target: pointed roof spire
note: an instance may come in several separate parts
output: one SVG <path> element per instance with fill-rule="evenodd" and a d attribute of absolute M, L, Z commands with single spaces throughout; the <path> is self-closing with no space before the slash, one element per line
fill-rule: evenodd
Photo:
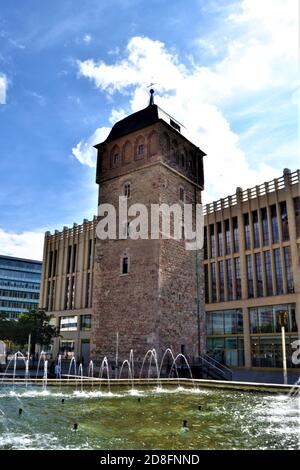
<path fill-rule="evenodd" d="M 151 88 L 150 91 L 150 95 L 149 106 L 153 105 L 154 103 L 154 89 Z"/>

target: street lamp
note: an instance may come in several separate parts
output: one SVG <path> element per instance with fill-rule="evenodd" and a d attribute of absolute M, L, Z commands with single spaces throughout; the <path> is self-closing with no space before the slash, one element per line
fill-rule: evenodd
<path fill-rule="evenodd" d="M 288 314 L 286 311 L 282 311 L 280 312 L 279 313 L 279 323 L 281 327 L 282 343 L 283 363 L 283 372 L 284 384 L 287 384 L 287 370 L 286 351 L 285 332 L 285 327 L 287 326 L 288 318 Z"/>

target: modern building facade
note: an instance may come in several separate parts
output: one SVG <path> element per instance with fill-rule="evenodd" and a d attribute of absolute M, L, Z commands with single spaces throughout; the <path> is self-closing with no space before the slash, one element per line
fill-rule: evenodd
<path fill-rule="evenodd" d="M 286 338 L 288 367 L 295 367 L 291 360 L 293 351 L 290 343 L 299 338 L 300 324 L 300 199 L 299 194 L 300 174 L 299 170 L 292 173 L 286 168 L 282 177 L 244 191 L 238 187 L 235 194 L 207 205 L 205 209 L 205 235 L 204 258 L 206 307 L 207 347 L 209 354 L 230 367 L 261 368 L 282 368 L 282 351 L 279 316 L 284 310 L 288 315 L 288 322 L 286 328 Z"/>
<path fill-rule="evenodd" d="M 90 352 L 90 335 L 91 325 L 94 252 L 96 233 L 97 217 L 92 221 L 84 220 L 82 225 L 74 224 L 73 228 L 69 229 L 65 226 L 62 232 L 57 231 L 52 235 L 46 231 L 44 245 L 42 285 L 40 301 L 40 307 L 46 310 L 51 316 L 51 322 L 60 329 L 61 337 L 55 339 L 53 353 L 61 353 L 63 357 L 81 356 L 88 362 Z"/>
<path fill-rule="evenodd" d="M 10 320 L 17 320 L 20 314 L 31 310 L 39 306 L 39 298 L 41 278 L 42 268 L 42 263 L 43 262 L 0 255 L 0 313 Z"/>

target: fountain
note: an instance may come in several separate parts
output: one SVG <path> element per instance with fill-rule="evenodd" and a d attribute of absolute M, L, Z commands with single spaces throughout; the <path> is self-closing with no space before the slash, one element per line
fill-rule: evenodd
<path fill-rule="evenodd" d="M 81 363 L 77 366 L 74 356 L 70 361 L 67 374 L 54 378 L 48 377 L 48 361 L 45 353 L 41 353 L 35 378 L 30 377 L 28 358 L 18 351 L 9 362 L 0 384 L 0 449 L 8 448 L 15 449 L 29 448 L 56 449 L 62 448 L 119 449 L 185 449 L 187 445 L 191 449 L 298 449 L 298 443 L 294 437 L 300 425 L 299 406 L 300 381 L 291 389 L 285 385 L 259 385 L 194 379 L 187 358 L 182 354 L 174 355 L 171 349 L 165 350 L 159 362 L 156 350 L 152 348 L 146 352 L 140 364 L 134 362 L 134 350 L 130 351 L 118 370 L 118 353 L 111 364 L 107 357 L 100 362 L 89 361 L 86 377 Z M 70 436 L 70 423 L 76 423 L 79 430 L 75 445 Z M 25 368 L 25 373 L 21 378 L 17 372 L 19 361 Z M 186 420 L 188 424 L 189 432 L 182 433 L 182 424 Z M 181 378 L 179 372 L 183 366 L 189 376 Z M 38 375 L 43 360 L 43 376 Z M 22 419 L 18 416 L 17 409 L 22 409 Z M 56 362 L 61 368 L 61 356 Z M 67 397 L 66 406 L 60 407 Z M 27 438 L 23 439 L 25 428 Z M 259 389 L 259 394 L 251 393 Z"/>

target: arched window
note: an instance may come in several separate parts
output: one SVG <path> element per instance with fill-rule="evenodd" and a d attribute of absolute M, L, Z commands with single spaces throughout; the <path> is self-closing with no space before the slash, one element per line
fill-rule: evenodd
<path fill-rule="evenodd" d="M 123 194 L 125 197 L 130 198 L 131 194 L 131 184 L 130 182 L 126 182 L 123 186 Z"/>
<path fill-rule="evenodd" d="M 129 274 L 129 257 L 125 252 L 121 258 L 121 274 L 124 275 Z"/>
<path fill-rule="evenodd" d="M 114 168 L 118 167 L 120 164 L 120 150 L 118 146 L 114 146 L 111 152 L 111 167 Z"/>
<path fill-rule="evenodd" d="M 139 137 L 136 142 L 135 149 L 135 156 L 137 160 L 140 159 L 144 158 L 145 152 L 146 154 L 145 148 L 145 144 L 144 139 L 143 137 Z"/>

